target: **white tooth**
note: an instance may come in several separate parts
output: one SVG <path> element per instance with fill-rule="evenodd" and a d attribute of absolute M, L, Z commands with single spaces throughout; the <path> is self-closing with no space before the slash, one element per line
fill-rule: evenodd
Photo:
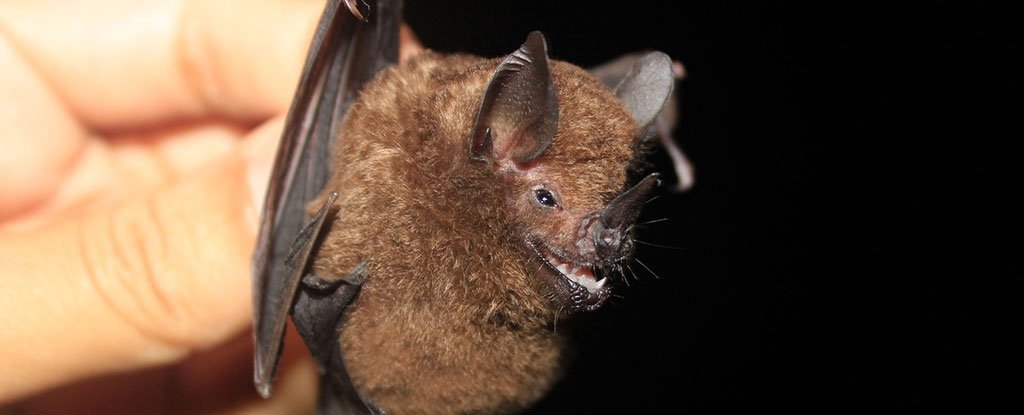
<path fill-rule="evenodd" d="M 569 273 L 568 268 L 566 264 L 561 264 L 557 266 L 557 270 L 563 274 L 568 275 Z"/>
<path fill-rule="evenodd" d="M 588 291 L 592 293 L 596 293 L 599 289 L 600 288 L 596 288 L 592 280 L 589 279 L 585 279 L 586 283 L 584 286 Z"/>
<path fill-rule="evenodd" d="M 601 290 L 599 289 L 603 288 L 607 280 L 607 277 L 600 279 L 596 284 L 596 289 Z"/>

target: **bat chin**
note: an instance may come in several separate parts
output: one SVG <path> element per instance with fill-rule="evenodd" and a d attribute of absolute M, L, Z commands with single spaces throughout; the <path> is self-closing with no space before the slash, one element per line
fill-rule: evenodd
<path fill-rule="evenodd" d="M 612 290 L 608 284 L 608 277 L 603 275 L 600 267 L 589 261 L 568 259 L 566 255 L 556 253 L 557 251 L 540 243 L 527 241 L 526 244 L 542 263 L 544 272 L 549 278 L 555 293 L 554 300 L 570 312 L 591 311 L 598 309 L 610 296 Z"/>

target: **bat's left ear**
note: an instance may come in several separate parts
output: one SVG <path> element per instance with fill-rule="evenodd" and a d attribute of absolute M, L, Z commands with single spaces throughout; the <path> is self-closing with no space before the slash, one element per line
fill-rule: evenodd
<path fill-rule="evenodd" d="M 646 131 L 664 107 L 671 94 L 674 82 L 671 59 L 665 54 L 661 52 L 650 52 L 637 60 L 630 71 L 615 89 L 616 94 L 630 112 L 639 129 L 640 134 Z"/>
<path fill-rule="evenodd" d="M 559 112 L 556 92 L 550 70 L 544 36 L 535 30 L 528 37 L 525 43 L 498 65 L 490 80 L 477 113 L 470 149 L 471 158 L 482 160 L 493 159 L 514 161 L 518 163 L 527 163 L 539 157 L 550 145 L 556 130 Z"/>

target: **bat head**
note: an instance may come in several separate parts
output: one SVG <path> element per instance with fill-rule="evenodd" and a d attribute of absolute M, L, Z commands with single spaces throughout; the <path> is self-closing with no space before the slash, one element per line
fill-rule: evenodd
<path fill-rule="evenodd" d="M 549 281 L 553 299 L 568 311 L 595 310 L 611 295 L 609 277 L 622 273 L 622 267 L 632 256 L 634 244 L 632 236 L 633 227 L 648 194 L 658 183 L 657 174 L 650 174 L 624 191 L 630 167 L 638 156 L 638 141 L 661 110 L 671 92 L 673 81 L 670 58 L 659 52 L 653 52 L 640 59 L 615 91 L 610 91 L 598 80 L 577 67 L 559 62 L 549 62 L 544 37 L 538 32 L 532 32 L 522 46 L 500 63 L 490 79 L 477 112 L 469 150 L 471 158 L 492 164 L 504 187 L 506 205 L 515 221 L 524 252 L 539 263 L 534 274 Z"/>

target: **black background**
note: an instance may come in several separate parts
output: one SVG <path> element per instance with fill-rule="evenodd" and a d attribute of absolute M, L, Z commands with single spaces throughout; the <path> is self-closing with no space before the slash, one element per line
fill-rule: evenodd
<path fill-rule="evenodd" d="M 547 37 L 551 57 L 590 67 L 633 50 L 662 50 L 685 65 L 689 75 L 678 90 L 680 119 L 675 137 L 696 167 L 696 188 L 685 194 L 667 193 L 648 206 L 641 220 L 671 218 L 642 230 L 639 239 L 682 249 L 641 246 L 637 255 L 659 278 L 634 264 L 640 279 L 620 288 L 610 305 L 561 328 L 571 332 L 579 351 L 566 377 L 532 413 L 630 413 L 743 409 L 843 410 L 958 405 L 970 399 L 962 374 L 974 369 L 960 341 L 968 326 L 963 297 L 950 302 L 941 299 L 940 279 L 913 266 L 910 236 L 920 224 L 915 205 L 890 196 L 921 191 L 892 167 L 915 162 L 902 156 L 914 129 L 884 126 L 889 119 L 913 117 L 899 105 L 900 94 L 941 77 L 941 70 L 912 75 L 899 65 L 920 50 L 912 41 L 874 38 L 901 20 L 885 17 L 885 9 L 860 10 L 777 2 L 665 1 L 627 2 L 458 0 L 454 1 L 407 1 L 406 18 L 428 48 L 499 57 L 517 48 L 530 30 L 541 30 Z M 658 170 L 670 173 L 666 156 L 657 154 Z"/>

